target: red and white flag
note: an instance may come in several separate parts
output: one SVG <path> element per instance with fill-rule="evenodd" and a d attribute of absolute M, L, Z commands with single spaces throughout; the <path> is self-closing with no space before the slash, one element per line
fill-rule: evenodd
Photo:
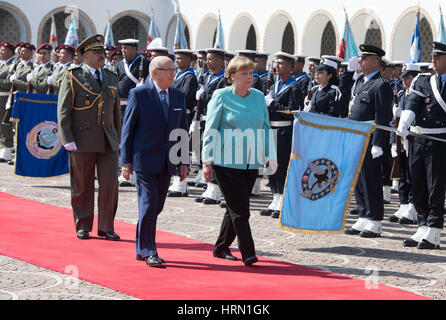
<path fill-rule="evenodd" d="M 56 32 L 56 26 L 54 18 L 54 16 L 52 16 L 52 21 L 51 26 L 50 37 L 49 42 L 52 47 L 55 48 L 57 47 L 58 43 Z"/>

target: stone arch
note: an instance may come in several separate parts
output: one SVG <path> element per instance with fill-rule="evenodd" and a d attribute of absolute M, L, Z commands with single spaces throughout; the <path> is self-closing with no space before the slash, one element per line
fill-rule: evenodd
<path fill-rule="evenodd" d="M 292 37 L 291 42 L 288 47 L 293 49 L 294 52 L 289 52 L 293 54 L 297 51 L 297 30 L 292 18 L 286 11 L 281 10 L 274 13 L 269 20 L 265 28 L 264 41 L 263 51 L 274 53 L 278 51 L 282 51 L 285 44 L 284 42 L 283 44 L 285 31 L 288 26 L 288 30 L 292 31 Z"/>
<path fill-rule="evenodd" d="M 110 20 L 114 37 L 115 45 L 120 40 L 128 38 L 134 38 L 140 41 L 138 47 L 139 50 L 145 49 L 146 47 L 148 36 L 148 31 L 150 26 L 151 18 L 147 15 L 139 11 L 133 10 L 128 10 L 120 13 L 116 15 Z"/>
<path fill-rule="evenodd" d="M 377 16 L 375 12 L 369 9 L 361 9 L 353 15 L 353 16 L 350 20 L 352 30 L 355 41 L 357 46 L 363 43 L 368 42 L 372 44 L 376 45 L 384 49 L 386 48 L 386 39 L 383 25 L 381 19 Z"/>
<path fill-rule="evenodd" d="M 51 27 L 51 16 L 54 14 L 55 18 L 57 37 L 58 43 L 63 43 L 65 39 L 68 30 L 66 26 L 66 19 L 69 17 L 70 13 L 65 10 L 70 6 L 66 6 L 60 7 L 54 9 L 45 15 L 41 22 L 39 26 L 38 33 L 38 44 L 46 42 L 49 42 L 50 31 Z M 83 11 L 76 7 L 78 14 L 78 23 L 79 23 L 77 32 L 78 32 L 79 43 L 83 41 L 87 37 L 96 34 L 96 28 L 94 23 L 90 17 Z"/>
<path fill-rule="evenodd" d="M 177 20 L 177 16 L 176 14 L 171 18 L 170 22 L 168 26 L 166 38 L 166 47 L 170 48 L 174 48 L 173 47 L 176 31 Z M 184 15 L 180 13 L 181 18 L 185 34 L 186 39 L 188 44 L 188 48 L 192 48 L 190 33 L 190 25 L 187 19 Z"/>
<path fill-rule="evenodd" d="M 335 20 L 328 11 L 324 10 L 318 10 L 311 15 L 306 24 L 303 35 L 301 47 L 302 54 L 310 56 L 321 56 L 321 54 L 326 54 L 326 52 L 322 52 L 323 48 L 330 48 L 330 51 L 333 51 L 334 46 L 334 55 L 336 52 L 336 48 L 339 41 L 339 35 L 337 26 Z M 329 31 L 334 32 L 335 36 L 333 43 L 328 45 L 322 43 L 324 35 Z"/>
<path fill-rule="evenodd" d="M 241 13 L 235 18 L 230 30 L 228 49 L 233 51 L 247 49 L 248 37 L 255 37 L 255 40 L 253 44 L 256 48 L 249 48 L 256 51 L 259 46 L 259 31 L 254 19 L 250 14 L 246 13 Z"/>
<path fill-rule="evenodd" d="M 198 31 L 196 36 L 195 45 L 195 49 L 199 50 L 200 49 L 205 49 L 210 48 L 214 46 L 215 39 L 218 23 L 218 16 L 214 14 L 210 13 L 203 17 L 197 29 Z"/>
<path fill-rule="evenodd" d="M 391 37 L 391 46 L 390 48 L 392 60 L 399 60 L 408 61 L 412 36 L 414 31 L 416 20 L 416 15 L 418 10 L 418 6 L 413 6 L 404 11 L 397 20 L 393 29 Z M 427 12 L 421 8 L 420 11 L 420 20 L 421 24 L 420 27 L 422 47 L 422 60 L 430 63 L 431 59 L 430 55 L 432 50 L 431 44 L 436 34 L 435 29 L 435 25 Z"/>
<path fill-rule="evenodd" d="M 11 4 L 6 2 L 0 1 L 0 41 L 10 41 L 16 43 L 20 41 L 25 42 L 31 42 L 31 29 L 30 24 L 28 20 L 22 11 L 17 7 Z"/>

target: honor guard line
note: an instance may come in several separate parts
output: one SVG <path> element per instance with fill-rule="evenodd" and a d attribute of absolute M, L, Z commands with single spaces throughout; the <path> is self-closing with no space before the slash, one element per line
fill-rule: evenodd
<path fill-rule="evenodd" d="M 410 131 L 409 130 L 409 135 L 416 137 L 446 143 L 446 139 L 443 139 L 431 136 L 420 134 Z M 378 125 L 374 123 L 373 125 L 375 129 L 379 129 L 391 132 L 397 132 L 397 128 L 387 127 L 389 126 Z M 291 114 L 295 117 L 299 111 L 297 111 L 277 110 L 277 112 L 279 112 L 287 114 Z"/>

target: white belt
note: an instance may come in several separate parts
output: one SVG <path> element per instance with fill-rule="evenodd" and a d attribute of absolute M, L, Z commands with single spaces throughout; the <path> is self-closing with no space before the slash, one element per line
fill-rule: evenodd
<path fill-rule="evenodd" d="M 415 127 L 411 126 L 410 129 L 410 131 L 420 134 L 441 134 L 446 133 L 446 128 L 424 128 L 417 126 Z"/>
<path fill-rule="evenodd" d="M 123 105 L 127 105 L 128 104 L 128 100 L 120 100 L 120 105 L 122 106 Z"/>
<path fill-rule="evenodd" d="M 201 115 L 200 120 L 205 121 L 207 117 L 205 115 Z"/>
<path fill-rule="evenodd" d="M 10 92 L 0 92 L 0 96 L 9 96 Z"/>
<path fill-rule="evenodd" d="M 270 124 L 272 127 L 283 127 L 290 126 L 292 125 L 292 121 L 271 121 Z"/>

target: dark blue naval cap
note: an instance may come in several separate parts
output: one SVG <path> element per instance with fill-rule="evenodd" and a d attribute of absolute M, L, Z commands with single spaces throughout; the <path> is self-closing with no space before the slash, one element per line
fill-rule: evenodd
<path fill-rule="evenodd" d="M 382 57 L 386 55 L 385 51 L 378 47 L 373 45 L 367 44 L 362 44 L 358 47 L 361 51 L 361 57 L 366 56 L 377 56 Z"/>

